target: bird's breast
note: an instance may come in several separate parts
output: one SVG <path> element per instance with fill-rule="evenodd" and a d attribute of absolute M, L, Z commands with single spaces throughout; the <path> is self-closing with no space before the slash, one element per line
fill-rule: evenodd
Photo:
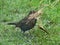
<path fill-rule="evenodd" d="M 26 20 L 21 22 L 20 27 L 22 30 L 28 30 L 32 29 L 35 25 L 36 23 L 36 19 L 32 19 L 30 20 Z"/>

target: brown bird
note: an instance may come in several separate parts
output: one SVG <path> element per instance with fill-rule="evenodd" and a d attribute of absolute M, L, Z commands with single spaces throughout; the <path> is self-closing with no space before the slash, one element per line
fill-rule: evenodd
<path fill-rule="evenodd" d="M 31 29 L 35 26 L 37 19 L 38 16 L 42 14 L 43 7 L 42 9 L 41 7 L 41 9 L 36 12 L 37 11 L 30 11 L 30 14 L 29 12 L 28 16 L 25 17 L 25 18 L 18 22 L 14 23 L 8 23 L 8 25 L 15 25 L 17 27 L 22 28 L 20 29 L 24 32 Z M 40 28 L 44 31 L 44 30 L 41 26 Z"/>

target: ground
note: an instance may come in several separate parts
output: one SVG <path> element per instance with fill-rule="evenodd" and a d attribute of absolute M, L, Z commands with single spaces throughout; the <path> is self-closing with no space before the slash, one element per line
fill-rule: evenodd
<path fill-rule="evenodd" d="M 60 1 L 58 0 L 0 0 L 0 45 L 60 45 Z M 46 4 L 50 5 L 46 7 L 45 8 L 41 17 L 41 20 L 44 27 L 49 33 L 50 34 L 47 34 L 40 29 L 39 30 L 38 26 L 35 26 L 32 30 L 31 28 L 30 33 L 26 34 L 24 34 L 20 31 L 22 30 L 18 28 L 14 28 L 16 27 L 12 25 L 7 25 L 8 22 L 15 22 L 19 21 L 24 18 L 24 17 L 28 15 L 28 13 L 32 10 L 38 10 L 42 7 L 44 6 L 41 6 L 45 4 Z M 40 23 L 39 20 L 37 24 Z"/>

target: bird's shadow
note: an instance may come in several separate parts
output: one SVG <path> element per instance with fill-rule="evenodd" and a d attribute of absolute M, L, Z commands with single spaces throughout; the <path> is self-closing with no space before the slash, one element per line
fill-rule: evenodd
<path fill-rule="evenodd" d="M 35 36 L 29 31 L 31 30 L 29 30 L 25 32 L 22 32 L 22 35 L 28 39 L 28 38 L 31 39 Z"/>

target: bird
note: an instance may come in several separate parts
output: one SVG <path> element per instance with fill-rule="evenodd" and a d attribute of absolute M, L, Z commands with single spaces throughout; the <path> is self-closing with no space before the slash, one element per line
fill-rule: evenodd
<path fill-rule="evenodd" d="M 28 16 L 27 16 L 18 22 L 8 23 L 8 25 L 15 25 L 15 26 L 20 28 L 22 32 L 23 31 L 24 32 L 33 28 L 34 28 L 34 25 L 35 27 L 37 20 L 37 16 L 38 18 L 40 14 L 41 16 L 43 8 L 39 9 L 41 10 L 35 11 L 34 10 L 29 12 Z M 38 27 L 41 29 L 46 32 L 42 27 Z"/>
<path fill-rule="evenodd" d="M 27 18 L 30 18 L 30 14 L 36 13 L 34 12 L 36 11 L 30 11 L 28 15 L 29 16 L 27 16 L 18 22 L 8 23 L 8 25 L 16 25 L 14 26 L 18 27 L 24 32 L 33 28 L 36 24 L 37 19 L 33 18 L 29 19 Z M 33 16 L 34 15 L 32 15 L 32 16 Z"/>

